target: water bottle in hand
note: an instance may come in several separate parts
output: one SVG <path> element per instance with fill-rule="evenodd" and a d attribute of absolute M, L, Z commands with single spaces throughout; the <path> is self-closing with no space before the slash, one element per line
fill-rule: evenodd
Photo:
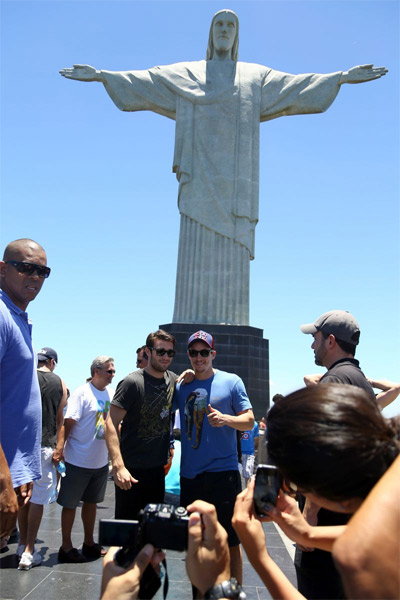
<path fill-rule="evenodd" d="M 60 461 L 57 466 L 57 471 L 60 473 L 61 477 L 65 477 L 66 475 L 66 466 L 64 462 L 62 461 Z"/>

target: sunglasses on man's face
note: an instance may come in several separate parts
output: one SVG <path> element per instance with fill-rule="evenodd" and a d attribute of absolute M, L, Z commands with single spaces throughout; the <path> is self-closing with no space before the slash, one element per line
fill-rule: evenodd
<path fill-rule="evenodd" d="M 204 349 L 200 350 L 190 349 L 188 350 L 189 356 L 194 358 L 198 356 L 200 354 L 201 357 L 207 357 L 214 351 L 211 349 Z"/>
<path fill-rule="evenodd" d="M 8 260 L 3 262 L 10 264 L 21 274 L 26 274 L 30 276 L 36 272 L 40 278 L 48 278 L 50 274 L 51 270 L 49 267 L 27 262 L 19 261 Z"/>
<path fill-rule="evenodd" d="M 171 349 L 167 350 L 163 348 L 157 348 L 149 347 L 150 351 L 152 351 L 154 350 L 157 356 L 164 356 L 166 353 L 169 358 L 175 357 L 174 356 L 176 355 L 176 351 Z"/>

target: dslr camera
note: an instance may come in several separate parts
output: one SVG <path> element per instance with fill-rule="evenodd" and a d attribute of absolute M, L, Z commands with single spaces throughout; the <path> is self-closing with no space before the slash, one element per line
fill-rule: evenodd
<path fill-rule="evenodd" d="M 187 550 L 188 540 L 188 513 L 184 507 L 177 507 L 167 504 L 148 504 L 139 514 L 138 520 L 117 520 L 101 519 L 99 525 L 99 544 L 106 546 L 122 546 L 122 550 L 118 551 L 114 559 L 120 566 L 127 568 L 132 562 L 136 555 L 145 544 L 150 543 L 156 548 L 160 548 L 179 551 Z"/>

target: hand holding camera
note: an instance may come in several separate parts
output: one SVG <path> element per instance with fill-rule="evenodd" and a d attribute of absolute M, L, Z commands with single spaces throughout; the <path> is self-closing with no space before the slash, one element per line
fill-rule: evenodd
<path fill-rule="evenodd" d="M 139 596 L 140 580 L 147 567 L 151 564 L 155 570 L 159 569 L 159 564 L 165 557 L 164 553 L 157 550 L 150 544 L 146 544 L 137 555 L 133 563 L 126 569 L 118 565 L 114 559 L 119 547 L 111 547 L 104 558 L 101 591 L 101 600 L 131 600 L 136 600 Z"/>
<path fill-rule="evenodd" d="M 257 560 L 259 556 L 268 556 L 264 531 L 259 517 L 256 516 L 254 509 L 254 503 L 253 499 L 254 493 L 255 483 L 254 479 L 250 479 L 248 487 L 237 496 L 234 512 L 232 520 L 232 524 L 243 546 L 250 561 Z"/>
<path fill-rule="evenodd" d="M 226 530 L 218 523 L 215 506 L 199 500 L 187 507 L 192 514 L 188 518 L 187 511 L 182 507 L 175 508 L 165 504 L 148 504 L 137 521 L 101 520 L 100 525 L 100 542 L 104 545 L 112 545 L 104 560 L 101 600 L 127 600 L 139 598 L 151 598 L 160 586 L 159 571 L 159 563 L 165 559 L 164 553 L 155 549 L 161 547 L 182 551 L 187 548 L 186 564 L 188 575 L 193 584 L 203 594 L 215 585 L 230 580 L 230 557 Z"/>
<path fill-rule="evenodd" d="M 189 518 L 188 541 L 188 548 L 186 562 L 187 573 L 192 583 L 203 595 L 208 590 L 215 585 L 230 578 L 230 557 L 226 530 L 218 523 L 216 511 L 214 505 L 198 500 L 187 507 L 191 514 Z"/>

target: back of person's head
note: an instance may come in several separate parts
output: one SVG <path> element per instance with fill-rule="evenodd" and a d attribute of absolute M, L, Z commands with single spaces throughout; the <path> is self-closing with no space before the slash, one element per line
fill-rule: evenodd
<path fill-rule="evenodd" d="M 176 343 L 176 341 L 173 335 L 163 330 L 160 329 L 156 331 L 151 333 L 147 336 L 146 343 L 146 347 L 151 348 L 152 348 L 155 340 L 161 340 L 169 342 L 173 342 L 172 343 L 174 347 Z"/>
<path fill-rule="evenodd" d="M 384 419 L 377 405 L 364 390 L 355 386 L 336 384 L 321 384 L 316 386 L 304 388 L 286 396 L 272 406 L 267 416 L 268 455 L 278 467 L 285 479 L 294 483 L 301 489 L 331 500 L 338 501 L 355 497 L 364 499 L 399 453 L 400 449 L 399 437 L 400 419 Z"/>
<path fill-rule="evenodd" d="M 275 403 L 279 401 L 285 397 L 282 394 L 278 393 L 276 394 L 272 397 L 272 402 Z"/>

